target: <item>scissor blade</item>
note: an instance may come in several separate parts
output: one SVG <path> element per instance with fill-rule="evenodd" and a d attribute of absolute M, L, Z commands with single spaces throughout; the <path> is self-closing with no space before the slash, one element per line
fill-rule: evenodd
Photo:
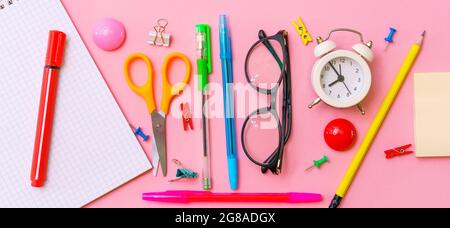
<path fill-rule="evenodd" d="M 159 155 L 160 161 L 161 166 L 164 177 L 167 176 L 167 163 L 166 142 L 166 136 L 165 131 L 166 133 L 165 117 L 156 111 L 151 114 L 153 127 L 154 139 L 156 143 L 157 150 Z"/>
<path fill-rule="evenodd" d="M 152 143 L 152 159 L 153 171 L 152 171 L 154 176 L 156 177 L 158 173 L 159 166 L 160 160 L 156 144 L 156 141 L 154 135 L 151 137 L 153 138 Z"/>

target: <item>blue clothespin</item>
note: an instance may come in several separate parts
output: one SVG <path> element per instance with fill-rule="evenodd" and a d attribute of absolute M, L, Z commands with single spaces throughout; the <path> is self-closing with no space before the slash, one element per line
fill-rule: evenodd
<path fill-rule="evenodd" d="M 391 26 L 390 31 L 389 35 L 385 38 L 386 44 L 386 46 L 385 51 L 388 48 L 390 44 L 394 42 L 393 39 L 394 36 L 397 31 L 394 27 L 392 27 Z"/>
<path fill-rule="evenodd" d="M 135 135 L 140 136 L 144 141 L 148 141 L 150 138 L 150 136 L 146 135 L 143 131 L 141 127 L 137 128 L 136 128 L 132 126 L 131 126 L 133 130 Z"/>

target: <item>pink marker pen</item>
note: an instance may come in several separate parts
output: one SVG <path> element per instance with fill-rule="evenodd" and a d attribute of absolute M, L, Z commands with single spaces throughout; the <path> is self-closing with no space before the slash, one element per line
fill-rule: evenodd
<path fill-rule="evenodd" d="M 306 193 L 214 193 L 202 191 L 166 191 L 168 192 L 152 193 L 143 193 L 143 200 L 148 201 L 172 203 L 182 203 L 205 202 L 245 202 L 264 203 L 262 202 L 271 203 L 310 203 L 322 201 L 322 197 L 320 194 Z"/>

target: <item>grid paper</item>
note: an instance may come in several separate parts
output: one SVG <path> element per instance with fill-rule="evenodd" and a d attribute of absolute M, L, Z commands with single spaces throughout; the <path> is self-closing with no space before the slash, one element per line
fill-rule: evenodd
<path fill-rule="evenodd" d="M 60 0 L 14 0 L 12 5 L 0 10 L 0 185 L 0 207 L 81 207 L 109 192 L 151 169 L 151 165 L 129 126 L 65 10 Z M 46 186 L 41 189 L 31 188 L 30 175 L 43 70 L 49 30 L 63 30 L 67 35 L 67 46 L 65 60 L 60 76 L 48 176 Z M 0 0 L 0 4 L 5 3 L 12 0 Z"/>

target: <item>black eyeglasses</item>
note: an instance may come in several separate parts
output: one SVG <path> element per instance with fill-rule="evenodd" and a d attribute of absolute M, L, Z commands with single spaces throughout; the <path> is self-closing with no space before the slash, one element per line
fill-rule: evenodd
<path fill-rule="evenodd" d="M 282 169 L 284 149 L 290 137 L 292 125 L 291 77 L 290 58 L 288 44 L 288 35 L 287 31 L 280 31 L 275 35 L 268 38 L 262 29 L 259 33 L 259 41 L 253 45 L 247 55 L 245 65 L 245 72 L 246 78 L 251 87 L 257 91 L 259 95 L 264 95 L 268 98 L 269 106 L 257 109 L 248 116 L 245 121 L 242 130 L 241 139 L 244 152 L 251 161 L 262 168 L 262 172 L 265 173 L 269 170 L 273 173 L 277 175 L 281 173 Z M 281 86 L 282 88 L 282 100 L 278 97 Z M 277 111 L 281 109 L 281 118 Z M 261 146 L 261 142 L 264 142 L 264 146 Z M 282 104 L 281 108 L 277 104 Z"/>

